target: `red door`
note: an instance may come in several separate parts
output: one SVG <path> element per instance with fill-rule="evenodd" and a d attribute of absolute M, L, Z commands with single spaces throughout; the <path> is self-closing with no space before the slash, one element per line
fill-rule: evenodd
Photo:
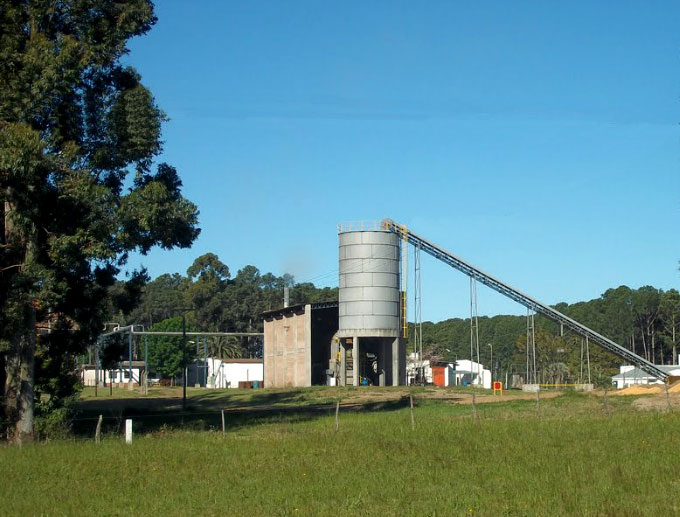
<path fill-rule="evenodd" d="M 445 370 L 446 367 L 436 366 L 432 367 L 433 375 L 433 382 L 435 386 L 446 387 Z"/>

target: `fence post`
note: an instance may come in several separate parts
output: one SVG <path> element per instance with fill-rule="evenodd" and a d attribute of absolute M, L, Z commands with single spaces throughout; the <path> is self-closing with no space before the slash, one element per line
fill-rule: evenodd
<path fill-rule="evenodd" d="M 537 416 L 540 417 L 540 386 L 539 386 L 536 391 L 536 406 Z"/>
<path fill-rule="evenodd" d="M 473 419 L 475 423 L 479 424 L 479 418 L 476 409 L 476 395 L 473 391 L 472 396 L 472 401 L 473 415 Z"/>
<path fill-rule="evenodd" d="M 603 402 L 605 414 L 608 416 L 610 416 L 610 411 L 608 403 L 608 391 L 606 388 L 604 392 L 604 397 Z"/>
<path fill-rule="evenodd" d="M 670 412 L 671 412 L 672 408 L 671 409 L 670 397 L 668 387 L 668 382 L 665 382 L 665 388 L 667 407 L 667 411 Z"/>
<path fill-rule="evenodd" d="M 95 441 L 98 445 L 99 444 L 101 439 L 101 429 L 103 417 L 100 413 L 98 420 L 95 433 Z"/>
<path fill-rule="evenodd" d="M 415 428 L 414 410 L 413 399 L 412 394 L 409 394 L 410 404 L 410 411 L 411 425 L 413 431 Z"/>
<path fill-rule="evenodd" d="M 223 434 L 225 434 L 225 418 L 224 409 L 222 409 L 221 412 L 222 431 Z"/>
<path fill-rule="evenodd" d="M 132 435 L 133 437 L 132 428 L 132 419 L 126 419 L 125 424 L 125 440 L 126 444 L 131 444 L 132 442 Z"/>
<path fill-rule="evenodd" d="M 335 420 L 335 433 L 337 433 L 339 429 L 339 409 L 340 407 L 339 400 L 336 401 Z"/>

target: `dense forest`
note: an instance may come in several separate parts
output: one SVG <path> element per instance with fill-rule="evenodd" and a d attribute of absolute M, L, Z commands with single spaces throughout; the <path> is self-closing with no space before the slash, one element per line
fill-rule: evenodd
<path fill-rule="evenodd" d="M 655 363 L 662 364 L 677 364 L 678 332 L 680 328 L 680 293 L 674 289 L 666 291 L 649 286 L 633 289 L 625 286 L 605 291 L 598 299 L 572 304 L 561 303 L 554 306 L 557 310 L 615 341 L 619 344 Z M 615 373 L 622 360 L 591 343 L 587 350 L 580 336 L 567 332 L 561 337 L 558 325 L 542 316 L 535 316 L 535 332 L 537 372 L 545 382 L 565 382 L 576 381 L 585 377 L 589 359 L 593 380 L 603 382 L 603 378 Z M 508 372 L 526 372 L 527 316 L 500 315 L 492 317 L 480 317 L 478 321 L 480 361 L 488 366 L 493 349 L 493 370 L 500 379 Z M 422 330 L 424 355 L 433 359 L 453 360 L 470 357 L 471 328 L 470 319 L 455 318 L 436 323 L 424 322 Z"/>
<path fill-rule="evenodd" d="M 262 330 L 262 312 L 282 307 L 284 286 L 290 288 L 291 304 L 338 300 L 337 288 L 318 288 L 310 283 L 296 283 L 291 275 L 276 276 L 271 273 L 262 273 L 252 265 L 246 266 L 232 276 L 230 269 L 216 255 L 209 253 L 196 259 L 185 274 L 164 274 L 140 287 L 139 303 L 127 313 L 123 310 L 112 311 L 111 320 L 124 324 L 134 323 L 158 330 L 180 330 L 181 314 L 186 314 L 188 328 L 210 331 L 254 332 Z M 674 289 L 666 291 L 648 286 L 637 289 L 621 286 L 604 292 L 598 299 L 572 304 L 560 303 L 555 308 L 653 362 L 661 364 L 677 364 L 677 344 L 680 328 L 680 294 Z M 546 382 L 570 382 L 585 378 L 588 360 L 594 381 L 615 373 L 621 359 L 591 343 L 587 350 L 580 336 L 568 332 L 561 336 L 557 325 L 538 314 L 535 319 L 536 369 Z M 480 317 L 478 321 L 480 362 L 489 366 L 492 352 L 494 373 L 499 378 L 508 373 L 524 373 L 526 366 L 527 320 L 525 316 L 498 315 L 493 317 Z M 431 359 L 451 361 L 470 357 L 470 319 L 453 318 L 436 323 L 426 321 L 422 325 L 424 356 Z M 210 354 L 224 357 L 258 356 L 261 352 L 260 343 L 245 339 L 209 339 Z M 159 358 L 168 350 L 178 350 L 178 345 L 170 338 L 154 338 L 151 347 L 152 365 L 161 369 L 165 362 Z M 123 287 L 113 287 L 112 292 L 112 307 L 126 306 L 115 300 L 130 294 L 118 292 Z M 410 337 L 415 335 L 411 324 Z"/>

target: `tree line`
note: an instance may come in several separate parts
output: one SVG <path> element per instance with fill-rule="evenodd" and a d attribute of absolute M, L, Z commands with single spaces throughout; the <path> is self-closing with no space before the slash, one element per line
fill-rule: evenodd
<path fill-rule="evenodd" d="M 187 329 L 226 332 L 262 332 L 262 312 L 283 307 L 283 289 L 289 286 L 291 304 L 338 301 L 338 288 L 318 288 L 310 283 L 296 283 L 290 274 L 261 273 L 254 265 L 245 266 L 232 277 L 229 267 L 214 254 L 209 253 L 197 258 L 184 275 L 178 273 L 161 275 L 143 287 L 139 304 L 128 313 L 118 311 L 110 316 L 123 324 L 143 324 L 154 330 L 181 330 L 181 313 L 186 313 Z M 666 291 L 649 286 L 637 289 L 621 286 L 608 290 L 596 299 L 572 304 L 560 303 L 554 306 L 557 310 L 602 334 L 650 361 L 659 364 L 678 364 L 678 342 L 680 335 L 680 294 L 675 288 Z M 546 382 L 573 382 L 585 380 L 589 362 L 592 378 L 605 383 L 618 369 L 621 359 L 591 342 L 587 348 L 581 337 L 568 331 L 562 336 L 558 325 L 544 316 L 535 315 L 536 369 Z M 526 374 L 527 353 L 527 318 L 523 316 L 500 315 L 478 317 L 480 362 L 493 368 L 496 377 L 501 378 L 506 373 Z M 450 362 L 470 357 L 470 318 L 453 318 L 436 323 L 423 321 L 424 356 L 433 360 Z M 178 338 L 152 338 L 149 342 L 151 368 L 168 376 L 179 373 L 181 346 Z M 260 357 L 262 343 L 244 338 L 210 338 L 207 343 L 209 357 Z M 195 346 L 191 345 L 184 353 L 192 359 L 195 355 Z M 414 335 L 412 322 L 409 337 Z"/>
<path fill-rule="evenodd" d="M 184 276 L 179 273 L 161 275 L 140 289 L 138 304 L 127 311 L 115 300 L 121 295 L 124 299 L 127 286 L 122 282 L 112 287 L 109 320 L 124 325 L 137 324 L 153 331 L 181 331 L 183 326 L 190 331 L 253 333 L 263 331 L 262 312 L 283 307 L 283 288 L 290 288 L 290 305 L 323 301 L 338 301 L 338 288 L 317 288 L 311 283 L 297 283 L 291 274 L 277 276 L 271 273 L 262 273 L 253 265 L 244 266 L 232 277 L 230 269 L 213 252 L 197 257 Z M 136 356 L 142 357 L 142 346 L 148 346 L 150 370 L 163 377 L 170 378 L 180 373 L 184 363 L 193 361 L 196 357 L 196 344 L 185 342 L 183 350 L 181 337 L 164 336 L 135 341 Z M 205 343 L 209 357 L 220 358 L 262 357 L 262 340 L 245 337 L 208 337 Z M 104 349 L 105 367 L 110 368 L 127 355 L 127 349 L 121 339 L 112 338 L 107 340 Z M 198 356 L 202 356 L 204 345 L 200 339 Z"/>
<path fill-rule="evenodd" d="M 599 298 L 574 304 L 560 303 L 554 306 L 557 310 L 613 340 L 622 346 L 656 364 L 678 364 L 678 340 L 680 336 L 680 294 L 676 289 L 664 290 L 648 286 L 632 289 L 626 286 L 606 290 Z M 488 365 L 493 351 L 493 366 L 498 379 L 507 372 L 522 373 L 526 371 L 527 316 L 500 315 L 491 317 L 478 317 L 480 363 Z M 576 381 L 583 378 L 582 372 L 588 360 L 581 337 L 567 331 L 562 337 L 558 324 L 538 314 L 534 322 L 537 366 L 547 383 L 555 380 Z M 434 360 L 450 361 L 470 357 L 471 327 L 470 319 L 455 318 L 435 323 L 423 321 L 423 341 L 424 355 Z M 589 359 L 592 372 L 602 382 L 617 371 L 622 359 L 592 343 L 589 347 Z"/>

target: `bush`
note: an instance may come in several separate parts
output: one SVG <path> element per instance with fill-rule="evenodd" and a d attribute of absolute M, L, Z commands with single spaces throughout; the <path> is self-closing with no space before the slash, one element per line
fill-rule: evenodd
<path fill-rule="evenodd" d="M 75 405 L 78 395 L 73 396 L 62 400 L 59 406 L 55 406 L 50 400 L 42 401 L 36 405 L 36 416 L 34 424 L 34 434 L 36 439 L 46 441 L 66 438 L 70 436 L 72 430 L 73 420 L 76 414 Z"/>

